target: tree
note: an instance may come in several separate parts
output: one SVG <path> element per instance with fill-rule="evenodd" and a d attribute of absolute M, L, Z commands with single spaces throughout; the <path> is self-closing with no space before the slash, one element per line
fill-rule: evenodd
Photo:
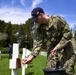
<path fill-rule="evenodd" d="M 6 23 L 4 21 L 0 20 L 0 31 L 1 33 L 5 33 Z"/>
<path fill-rule="evenodd" d="M 25 24 L 20 25 L 19 33 L 20 43 L 20 47 L 24 47 L 25 46 L 25 47 L 30 48 L 32 47 L 32 41 L 33 39 L 32 34 L 32 30 L 33 24 L 31 24 L 31 18 L 29 19 L 25 22 Z M 24 45 L 24 44 L 25 44 L 25 45 Z"/>
<path fill-rule="evenodd" d="M 6 33 L 8 36 L 6 41 L 7 45 L 6 43 L 7 47 L 8 45 L 9 44 L 13 44 L 13 35 L 12 30 L 13 32 L 12 27 L 12 25 L 10 21 L 7 25 Z"/>

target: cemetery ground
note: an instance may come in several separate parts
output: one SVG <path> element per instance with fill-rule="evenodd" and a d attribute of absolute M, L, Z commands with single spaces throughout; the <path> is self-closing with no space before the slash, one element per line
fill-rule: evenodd
<path fill-rule="evenodd" d="M 39 55 L 28 65 L 28 69 L 27 67 L 25 71 L 26 74 L 24 75 L 44 75 L 43 70 L 45 68 L 46 64 L 46 57 L 41 55 Z M 8 59 L 8 54 L 3 54 L 1 55 L 0 64 L 0 75 L 11 75 L 11 69 L 9 69 L 9 60 L 11 59 Z M 20 67 L 18 70 L 18 75 L 22 75 L 22 72 L 21 74 L 22 70 Z M 23 56 L 20 54 L 19 57 L 20 58 Z M 75 66 L 75 74 L 76 72 L 76 64 Z"/>
<path fill-rule="evenodd" d="M 43 70 L 46 66 L 46 57 L 41 55 L 38 55 L 28 66 L 28 68 L 26 68 L 25 73 L 25 75 L 44 75 Z M 8 59 L 8 54 L 3 54 L 1 55 L 0 64 L 0 75 L 11 75 L 11 69 L 9 69 L 9 60 L 11 59 Z M 18 70 L 18 75 L 22 75 L 22 72 L 21 74 L 22 70 L 20 67 Z M 20 53 L 19 58 L 22 58 L 22 55 Z"/>

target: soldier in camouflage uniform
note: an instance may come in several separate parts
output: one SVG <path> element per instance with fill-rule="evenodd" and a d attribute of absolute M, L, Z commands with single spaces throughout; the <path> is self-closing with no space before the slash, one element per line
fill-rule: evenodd
<path fill-rule="evenodd" d="M 59 64 L 59 68 L 65 68 L 66 70 L 67 75 L 74 75 L 74 67 L 75 61 L 74 63 L 75 59 L 75 55 L 73 49 L 72 42 L 71 44 L 72 35 L 71 30 L 70 32 L 69 26 L 63 18 L 59 16 L 49 16 L 45 15 L 45 14 L 42 8 L 35 8 L 34 10 L 33 8 L 31 15 L 32 13 L 33 22 L 34 22 L 38 23 L 39 27 L 37 28 L 36 35 L 34 42 L 34 46 L 31 54 L 28 58 L 25 59 L 23 63 L 28 63 L 32 61 L 34 57 L 36 57 L 39 53 L 41 48 L 43 36 L 46 36 L 44 37 L 48 40 L 47 41 L 51 42 L 49 44 L 49 48 L 47 54 L 47 63 L 46 67 L 49 68 L 56 68 L 57 62 L 61 63 Z"/>

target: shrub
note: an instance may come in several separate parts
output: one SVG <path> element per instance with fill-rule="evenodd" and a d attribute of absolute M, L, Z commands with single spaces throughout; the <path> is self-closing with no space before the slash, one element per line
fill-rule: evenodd
<path fill-rule="evenodd" d="M 0 47 L 0 49 L 1 53 L 6 54 L 8 53 L 8 47 L 2 48 L 4 47 Z"/>

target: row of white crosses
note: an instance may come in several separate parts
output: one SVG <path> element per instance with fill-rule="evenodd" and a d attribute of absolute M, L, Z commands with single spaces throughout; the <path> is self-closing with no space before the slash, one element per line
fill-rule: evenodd
<path fill-rule="evenodd" d="M 13 50 L 12 59 L 10 59 L 9 67 L 11 70 L 11 75 L 18 75 L 18 68 L 22 68 L 22 75 L 25 75 L 25 68 L 27 68 L 27 64 L 23 65 L 21 62 L 23 60 L 31 54 L 31 53 L 28 49 L 24 48 L 23 49 L 22 60 L 19 58 L 18 59 L 19 55 L 19 44 L 18 43 L 14 43 L 13 46 Z"/>

